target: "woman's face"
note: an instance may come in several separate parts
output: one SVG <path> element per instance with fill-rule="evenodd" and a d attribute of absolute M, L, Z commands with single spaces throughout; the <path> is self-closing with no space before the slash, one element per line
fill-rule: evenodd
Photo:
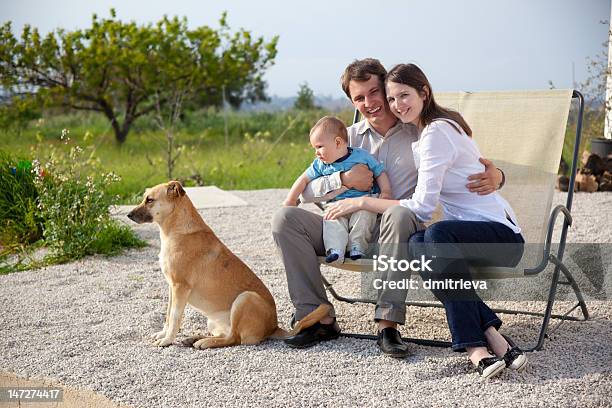
<path fill-rule="evenodd" d="M 414 88 L 410 86 L 394 82 L 389 81 L 386 85 L 387 100 L 393 114 L 397 117 L 404 123 L 410 123 L 419 126 L 420 118 L 426 96 L 420 93 Z"/>

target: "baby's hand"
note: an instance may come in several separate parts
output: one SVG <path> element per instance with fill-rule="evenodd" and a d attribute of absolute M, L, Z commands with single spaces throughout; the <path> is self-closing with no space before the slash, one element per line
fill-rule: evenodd
<path fill-rule="evenodd" d="M 384 199 L 389 199 L 389 200 L 393 199 L 391 192 L 390 192 L 385 191 L 380 193 L 379 198 Z"/>
<path fill-rule="evenodd" d="M 283 203 L 283 206 L 286 207 L 297 206 L 297 202 L 296 200 L 286 199 L 285 200 Z"/>

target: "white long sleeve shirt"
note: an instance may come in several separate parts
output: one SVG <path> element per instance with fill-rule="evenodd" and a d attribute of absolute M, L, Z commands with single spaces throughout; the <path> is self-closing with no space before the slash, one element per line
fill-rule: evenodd
<path fill-rule="evenodd" d="M 444 119 L 435 121 L 424 128 L 418 140 L 412 144 L 413 155 L 418 172 L 418 179 L 415 192 L 411 198 L 400 200 L 400 205 L 408 208 L 423 222 L 430 221 L 438 202 L 442 205 L 445 220 L 483 221 L 492 221 L 502 223 L 517 233 L 521 231 L 515 215 L 507 201 L 497 192 L 486 195 L 480 195 L 470 192 L 466 186 L 467 176 L 484 171 L 484 167 L 478 160 L 482 157 L 474 140 L 466 134 L 456 122 Z M 450 123 L 454 123 L 456 130 Z"/>

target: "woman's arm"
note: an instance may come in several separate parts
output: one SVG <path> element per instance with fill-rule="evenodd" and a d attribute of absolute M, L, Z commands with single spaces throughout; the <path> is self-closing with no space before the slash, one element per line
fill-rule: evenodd
<path fill-rule="evenodd" d="M 323 218 L 327 220 L 333 220 L 360 210 L 365 210 L 377 213 L 384 213 L 389 208 L 400 204 L 399 200 L 392 200 L 369 197 L 359 197 L 357 198 L 349 198 L 341 200 L 329 207 L 327 212 Z"/>

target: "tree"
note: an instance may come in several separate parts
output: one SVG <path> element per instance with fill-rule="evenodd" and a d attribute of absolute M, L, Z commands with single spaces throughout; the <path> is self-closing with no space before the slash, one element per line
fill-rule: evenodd
<path fill-rule="evenodd" d="M 184 100 L 189 96 L 192 88 L 192 78 L 188 78 L 187 80 L 179 82 L 170 94 L 166 102 L 164 110 L 161 104 L 161 96 L 158 92 L 154 95 L 156 110 L 155 108 L 154 120 L 157 125 L 164 134 L 166 138 L 166 148 L 165 155 L 167 170 L 167 178 L 173 180 L 173 172 L 177 161 L 184 149 L 184 145 L 178 143 L 176 139 L 176 126 L 182 112 Z"/>
<path fill-rule="evenodd" d="M 606 113 L 609 108 L 612 104 L 606 92 L 607 80 L 610 70 L 608 63 L 608 40 L 602 44 L 602 50 L 598 54 L 587 58 L 587 69 L 588 75 L 585 81 L 581 83 L 579 89 L 584 95 L 587 102 L 585 105 L 585 117 L 583 131 L 583 146 L 591 139 L 601 137 L 604 132 L 604 125 Z M 608 21 L 601 21 L 600 24 L 608 25 Z"/>
<path fill-rule="evenodd" d="M 12 131 L 16 132 L 17 136 L 21 135 L 22 130 L 26 128 L 27 124 L 32 120 L 40 118 L 41 114 L 39 106 L 39 102 L 36 97 L 26 96 L 15 96 L 2 100 L 5 98 L 0 97 L 0 129 L 7 131 Z"/>
<path fill-rule="evenodd" d="M 117 19 L 112 8 L 109 19 L 99 19 L 94 13 L 91 28 L 69 32 L 59 29 L 42 38 L 37 29 L 25 26 L 19 41 L 12 33 L 10 21 L 0 27 L 0 85 L 14 95 L 28 95 L 35 94 L 51 106 L 65 106 L 73 109 L 97 111 L 103 113 L 111 123 L 118 142 L 123 144 L 132 125 L 137 118 L 164 108 L 188 80 L 191 88 L 185 96 L 184 105 L 221 106 L 221 89 L 225 87 L 229 102 L 236 107 L 244 101 L 266 100 L 263 74 L 275 61 L 278 36 L 266 43 L 262 38 L 253 38 L 250 32 L 241 29 L 231 35 L 224 13 L 221 17 L 217 31 L 205 25 L 189 31 L 186 18 L 165 17 L 154 25 L 139 26 L 134 22 L 124 23 Z"/>
<path fill-rule="evenodd" d="M 311 90 L 306 81 L 305 83 L 300 84 L 300 88 L 297 95 L 297 98 L 294 103 L 294 109 L 301 110 L 309 110 L 318 109 L 314 102 L 314 95 L 312 89 Z"/>

